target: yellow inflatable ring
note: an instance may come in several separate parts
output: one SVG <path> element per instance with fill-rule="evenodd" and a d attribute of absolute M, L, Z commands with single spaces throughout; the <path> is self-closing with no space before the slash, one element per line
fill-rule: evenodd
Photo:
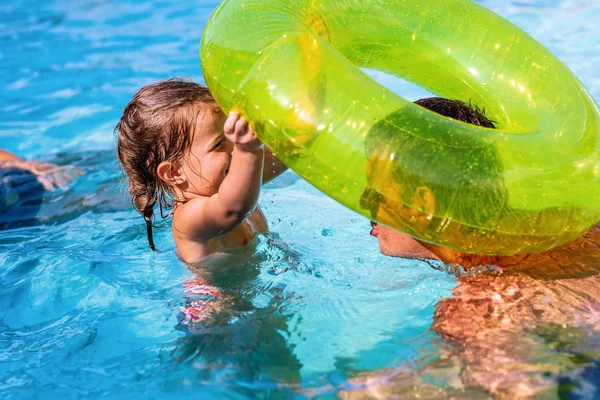
<path fill-rule="evenodd" d="M 576 239 L 600 219 L 599 108 L 577 78 L 552 54 L 520 29 L 471 0 L 225 0 L 217 9 L 206 27 L 201 48 L 202 68 L 207 83 L 224 112 L 235 108 L 245 113 L 266 145 L 296 172 L 331 197 L 355 211 L 421 239 L 471 253 L 511 255 L 517 253 L 540 252 Z M 451 120 L 417 106 L 374 82 L 360 68 L 374 69 L 409 80 L 440 96 L 470 102 L 486 109 L 488 117 L 497 122 L 497 130 L 486 129 Z"/>

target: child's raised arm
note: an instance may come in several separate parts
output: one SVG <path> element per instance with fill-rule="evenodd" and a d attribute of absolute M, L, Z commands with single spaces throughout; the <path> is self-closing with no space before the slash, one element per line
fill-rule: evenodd
<path fill-rule="evenodd" d="M 179 223 L 173 227 L 190 238 L 198 239 L 218 237 L 231 231 L 241 224 L 255 209 L 258 199 L 262 183 L 264 156 L 264 148 L 247 121 L 236 112 L 232 112 L 225 123 L 224 130 L 225 136 L 234 146 L 228 173 L 221 184 L 217 193 L 207 198 L 196 198 L 189 201 L 182 207 L 177 219 Z"/>

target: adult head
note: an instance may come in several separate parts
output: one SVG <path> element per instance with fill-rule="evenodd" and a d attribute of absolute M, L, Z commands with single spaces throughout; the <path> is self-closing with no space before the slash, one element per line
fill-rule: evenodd
<path fill-rule="evenodd" d="M 432 229 L 432 216 L 450 215 L 457 221 L 471 220 L 481 227 L 502 212 L 506 191 L 502 177 L 502 166 L 495 147 L 474 136 L 472 149 L 450 146 L 406 134 L 398 134 L 397 126 L 401 126 L 402 114 L 400 110 L 387 116 L 373 126 L 366 139 L 366 147 L 369 154 L 369 186 L 363 197 L 363 207 L 368 208 L 375 220 L 394 222 L 398 227 L 408 220 L 411 224 L 406 224 L 406 230 L 418 233 L 418 229 Z M 372 236 L 377 237 L 382 253 L 387 255 L 410 258 L 431 258 L 454 263 L 450 256 L 460 253 L 419 240 L 384 225 L 373 222 Z M 460 101 L 438 98 L 426 98 L 416 102 L 416 104 L 447 117 L 467 123 L 493 129 L 495 124 L 487 118 L 482 110 Z M 385 196 L 377 195 L 382 191 L 399 201 L 390 205 L 390 200 L 384 201 Z M 458 173 L 466 167 L 473 167 L 468 176 Z M 448 235 L 454 234 L 451 228 Z M 469 193 L 461 196 L 457 193 Z"/>

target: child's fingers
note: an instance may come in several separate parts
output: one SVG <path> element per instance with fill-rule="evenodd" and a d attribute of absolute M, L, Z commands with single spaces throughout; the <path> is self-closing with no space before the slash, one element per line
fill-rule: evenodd
<path fill-rule="evenodd" d="M 235 125 L 235 134 L 239 136 L 245 134 L 247 130 L 248 126 L 248 124 L 245 118 L 242 118 L 238 119 Z"/>
<path fill-rule="evenodd" d="M 228 117 L 224 125 L 224 133 L 229 135 L 233 133 L 237 122 L 239 120 L 240 114 L 237 112 L 231 112 Z"/>

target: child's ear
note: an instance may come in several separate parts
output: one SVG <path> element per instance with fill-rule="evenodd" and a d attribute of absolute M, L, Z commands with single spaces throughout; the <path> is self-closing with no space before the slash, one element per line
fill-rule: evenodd
<path fill-rule="evenodd" d="M 421 212 L 427 214 L 433 214 L 435 211 L 435 196 L 429 187 L 425 186 L 420 186 L 416 188 L 413 197 L 413 207 L 417 209 Z"/>
<path fill-rule="evenodd" d="M 169 185 L 177 185 L 185 182 L 186 179 L 184 175 L 181 167 L 177 164 L 170 161 L 162 161 L 157 168 L 157 175 L 161 180 Z"/>

